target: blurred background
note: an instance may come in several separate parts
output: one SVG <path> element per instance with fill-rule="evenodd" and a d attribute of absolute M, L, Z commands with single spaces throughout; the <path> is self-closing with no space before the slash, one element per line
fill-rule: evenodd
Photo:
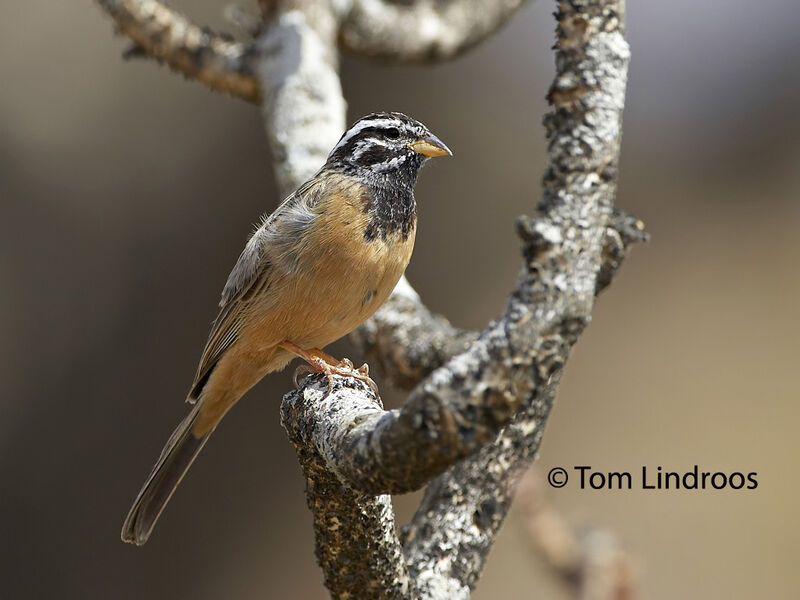
<path fill-rule="evenodd" d="M 207 90 L 148 61 L 123 62 L 124 39 L 113 36 L 111 22 L 90 2 L 3 1 L 0 23 L 0 503 L 0 595 L 5 598 L 325 598 L 299 466 L 279 423 L 279 399 L 291 386 L 291 370 L 266 379 L 227 417 L 177 493 L 146 548 L 121 544 L 117 535 L 124 515 L 168 435 L 187 409 L 182 402 L 214 316 L 219 292 L 255 220 L 278 203 L 258 110 Z M 572 523 L 608 526 L 640 561 L 647 598 L 796 598 L 800 588 L 797 444 L 800 280 L 800 38 L 795 34 L 800 7 L 795 0 L 628 2 L 628 29 L 632 52 L 618 205 L 642 217 L 652 235 L 651 244 L 635 248 L 611 288 L 598 301 L 593 321 L 573 353 L 541 450 L 540 467 L 590 465 L 599 470 L 639 472 L 642 467 L 756 472 L 760 486 L 754 491 L 588 491 L 571 484 L 548 495 Z M 345 58 L 342 69 L 350 120 L 373 110 L 402 110 L 424 121 L 454 149 L 456 157 L 426 168 L 418 187 L 420 226 L 409 278 L 428 304 L 460 327 L 481 328 L 502 310 L 520 264 L 513 218 L 533 211 L 545 158 L 541 119 L 552 74 L 553 2 L 540 0 L 525 8 L 496 36 L 455 62 L 431 68 L 381 66 Z M 474 596 L 479 599 L 569 598 L 569 593 L 537 562 L 517 508 L 507 520 Z M 219 1 L 177 2 L 198 22 L 224 28 Z M 397 498 L 400 523 L 410 518 L 417 497 Z M 331 351 L 359 358 L 345 341 Z"/>

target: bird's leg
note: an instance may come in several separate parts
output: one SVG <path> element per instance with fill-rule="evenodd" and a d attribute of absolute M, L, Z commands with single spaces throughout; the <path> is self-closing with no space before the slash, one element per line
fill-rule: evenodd
<path fill-rule="evenodd" d="M 309 366 L 312 372 L 325 374 L 328 380 L 328 390 L 330 390 L 333 382 L 333 375 L 355 378 L 367 384 L 379 396 L 379 391 L 377 385 L 369 376 L 369 369 L 366 363 L 357 369 L 349 359 L 338 360 L 332 356 L 317 348 L 304 349 L 288 340 L 286 340 L 277 345 L 304 360 Z M 295 377 L 295 384 L 298 388 L 297 382 L 297 371 Z"/>

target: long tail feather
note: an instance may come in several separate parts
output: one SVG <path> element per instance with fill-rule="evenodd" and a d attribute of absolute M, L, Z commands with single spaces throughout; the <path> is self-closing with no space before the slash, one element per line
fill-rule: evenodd
<path fill-rule="evenodd" d="M 123 524 L 121 535 L 123 541 L 141 545 L 147 541 L 158 518 L 178 485 L 211 434 L 213 430 L 198 438 L 193 435 L 192 427 L 198 415 L 202 403 L 198 402 L 193 409 L 171 435 L 154 467 L 136 498 Z"/>

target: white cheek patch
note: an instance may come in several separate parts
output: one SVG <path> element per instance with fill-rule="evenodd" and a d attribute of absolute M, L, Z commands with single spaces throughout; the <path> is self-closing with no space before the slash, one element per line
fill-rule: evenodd
<path fill-rule="evenodd" d="M 381 163 L 376 163 L 370 167 L 375 171 L 380 172 L 384 172 L 398 167 L 406 161 L 407 156 L 403 154 Z"/>
<path fill-rule="evenodd" d="M 371 138 L 368 139 L 360 140 L 356 143 L 352 153 L 352 161 L 357 162 L 366 151 L 378 146 L 386 148 L 391 146 L 382 140 Z"/>

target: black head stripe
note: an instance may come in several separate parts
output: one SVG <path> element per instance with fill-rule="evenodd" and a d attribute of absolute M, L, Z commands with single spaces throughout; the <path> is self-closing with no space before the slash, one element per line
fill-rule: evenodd
<path fill-rule="evenodd" d="M 367 165 L 378 165 L 384 163 L 388 163 L 392 158 L 396 157 L 396 152 L 391 148 L 379 145 L 370 145 L 359 155 L 357 159 L 359 163 Z"/>
<path fill-rule="evenodd" d="M 399 172 L 410 169 L 413 178 L 424 161 L 424 157 L 415 152 L 409 144 L 430 133 L 424 125 L 400 113 L 374 113 L 355 122 L 344 134 L 329 155 L 328 164 L 345 172 L 357 172 L 368 171 L 383 176 L 392 173 L 401 176 Z"/>

